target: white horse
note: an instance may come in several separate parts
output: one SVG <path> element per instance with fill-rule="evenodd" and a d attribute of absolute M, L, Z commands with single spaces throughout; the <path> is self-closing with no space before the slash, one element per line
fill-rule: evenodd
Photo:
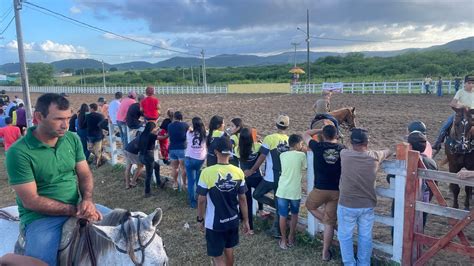
<path fill-rule="evenodd" d="M 104 216 L 102 221 L 92 224 L 86 224 L 82 227 L 76 227 L 74 232 L 80 232 L 80 234 L 66 233 L 63 227 L 63 234 L 62 245 L 65 244 L 59 252 L 59 265 L 166 265 L 168 260 L 161 237 L 157 234 L 157 227 L 162 218 L 162 210 L 158 207 L 154 212 L 148 215 L 141 212 L 131 212 L 120 209 L 116 209 Z M 18 214 L 17 206 L 13 206 L 0 209 L 0 230 L 2 236 L 0 238 L 0 256 L 14 251 L 16 241 L 19 234 L 19 222 L 12 219 L 2 219 L 2 213 L 8 213 L 10 217 L 17 218 Z M 77 219 L 72 221 L 70 220 L 67 224 L 76 224 Z"/>

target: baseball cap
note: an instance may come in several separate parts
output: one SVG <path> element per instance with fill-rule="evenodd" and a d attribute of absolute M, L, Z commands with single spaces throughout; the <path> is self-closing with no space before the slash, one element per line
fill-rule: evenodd
<path fill-rule="evenodd" d="M 286 115 L 279 115 L 276 121 L 276 124 L 279 126 L 284 127 L 288 127 L 289 125 L 289 117 Z"/>
<path fill-rule="evenodd" d="M 99 97 L 97 101 L 98 102 L 100 102 L 105 103 L 106 101 L 104 97 Z"/>
<path fill-rule="evenodd" d="M 408 136 L 407 140 L 410 145 L 412 145 L 412 148 L 415 150 L 422 152 L 426 149 L 426 144 L 427 140 L 426 135 L 419 131 L 412 131 Z"/>
<path fill-rule="evenodd" d="M 474 74 L 470 74 L 466 75 L 464 80 L 465 82 L 474 81 Z"/>
<path fill-rule="evenodd" d="M 368 132 L 366 129 L 360 128 L 353 128 L 351 131 L 351 143 L 354 144 L 367 144 L 368 142 Z"/>
<path fill-rule="evenodd" d="M 137 95 L 136 94 L 134 91 L 131 91 L 128 93 L 128 97 L 134 99 L 135 99 Z"/>
<path fill-rule="evenodd" d="M 409 133 L 413 132 L 414 131 L 418 131 L 424 134 L 426 134 L 426 125 L 421 121 L 417 120 L 412 122 L 408 125 L 408 129 Z"/>
<path fill-rule="evenodd" d="M 218 138 L 215 138 L 213 142 L 214 149 L 223 154 L 231 155 L 232 153 L 232 144 L 230 140 L 231 139 L 226 136 L 222 136 Z"/>

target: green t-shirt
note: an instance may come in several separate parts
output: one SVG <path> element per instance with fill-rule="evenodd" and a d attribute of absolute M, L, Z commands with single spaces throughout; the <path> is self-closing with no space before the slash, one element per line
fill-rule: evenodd
<path fill-rule="evenodd" d="M 71 132 L 67 132 L 64 136 L 59 138 L 55 147 L 51 147 L 39 141 L 33 134 L 36 127 L 28 128 L 27 134 L 10 147 L 6 155 L 6 166 L 9 178 L 9 185 L 17 185 L 32 182 L 36 183 L 38 195 L 68 204 L 76 205 L 79 200 L 79 196 L 77 178 L 75 167 L 78 162 L 85 160 L 85 158 L 79 138 Z M 38 219 L 46 217 L 47 216 L 27 209 L 23 205 L 21 199 L 17 196 L 16 202 L 18 206 L 22 227 Z"/>
<path fill-rule="evenodd" d="M 292 150 L 281 154 L 280 157 L 282 172 L 279 180 L 278 187 L 276 195 L 277 197 L 292 200 L 297 200 L 301 199 L 301 188 L 302 172 L 307 166 L 306 154 L 300 151 L 296 151 Z"/>

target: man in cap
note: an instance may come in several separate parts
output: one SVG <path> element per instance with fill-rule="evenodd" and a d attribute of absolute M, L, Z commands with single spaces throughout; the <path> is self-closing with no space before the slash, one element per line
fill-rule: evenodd
<path fill-rule="evenodd" d="M 206 229 L 207 254 L 213 259 L 214 265 L 234 265 L 234 259 L 233 248 L 239 244 L 239 209 L 242 216 L 242 223 L 246 234 L 250 229 L 248 215 L 247 203 L 245 193 L 247 189 L 245 183 L 245 179 L 244 174 L 241 169 L 229 163 L 229 158 L 232 153 L 232 145 L 230 139 L 226 136 L 215 139 L 214 146 L 218 164 L 205 168 L 201 173 L 197 188 L 198 200 L 198 209 L 197 222 L 204 225 Z"/>
<path fill-rule="evenodd" d="M 252 168 L 244 172 L 246 177 L 250 176 L 256 172 L 265 160 L 265 175 L 263 179 L 254 191 L 253 196 L 257 201 L 268 205 L 277 208 L 278 204 L 276 204 L 277 199 L 275 195 L 273 200 L 265 195 L 272 190 L 276 193 L 278 186 L 279 178 L 281 174 L 281 169 L 280 154 L 289 150 L 288 141 L 288 137 L 285 133 L 289 126 L 289 117 L 285 115 L 280 115 L 276 121 L 277 132 L 273 134 L 266 136 L 259 151 L 260 155 Z M 272 228 L 269 232 L 275 237 L 280 237 L 281 235 L 279 228 L 279 220 L 278 211 L 276 211 L 276 217 Z"/>
<path fill-rule="evenodd" d="M 372 231 L 374 220 L 374 209 L 377 200 L 375 190 L 376 174 L 380 163 L 393 153 L 390 150 L 374 151 L 368 149 L 369 140 L 367 130 L 360 128 L 353 128 L 351 134 L 351 138 L 352 149 L 344 149 L 340 152 L 341 160 L 341 175 L 339 188 L 340 192 L 337 213 L 337 217 L 339 224 L 337 233 L 340 244 L 341 254 L 344 265 L 356 265 L 353 248 L 353 229 L 357 225 L 359 237 L 357 256 L 357 265 L 370 265 L 372 250 Z"/>
<path fill-rule="evenodd" d="M 458 90 L 449 105 L 454 108 L 460 109 L 464 108 L 469 110 L 474 108 L 474 94 L 473 90 L 474 82 L 474 75 L 470 74 L 465 76 L 464 83 L 464 90 Z M 446 121 L 442 126 L 436 141 L 434 145 L 433 144 L 433 149 L 437 150 L 441 150 L 441 145 L 444 141 L 444 140 L 448 133 L 448 131 L 454 120 L 454 113 Z"/>

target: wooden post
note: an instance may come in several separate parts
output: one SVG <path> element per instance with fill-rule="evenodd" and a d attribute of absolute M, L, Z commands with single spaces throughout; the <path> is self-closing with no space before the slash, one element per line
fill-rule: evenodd
<path fill-rule="evenodd" d="M 392 260 L 399 263 L 402 261 L 403 248 L 404 216 L 405 198 L 406 178 L 407 174 L 405 170 L 405 174 L 397 174 L 395 178 L 391 184 L 391 186 L 393 182 L 395 187 L 394 217 L 393 238 L 393 249 Z M 400 165 L 400 169 L 407 169 L 407 160 L 399 160 Z M 407 145 L 401 144 L 405 146 Z"/>

